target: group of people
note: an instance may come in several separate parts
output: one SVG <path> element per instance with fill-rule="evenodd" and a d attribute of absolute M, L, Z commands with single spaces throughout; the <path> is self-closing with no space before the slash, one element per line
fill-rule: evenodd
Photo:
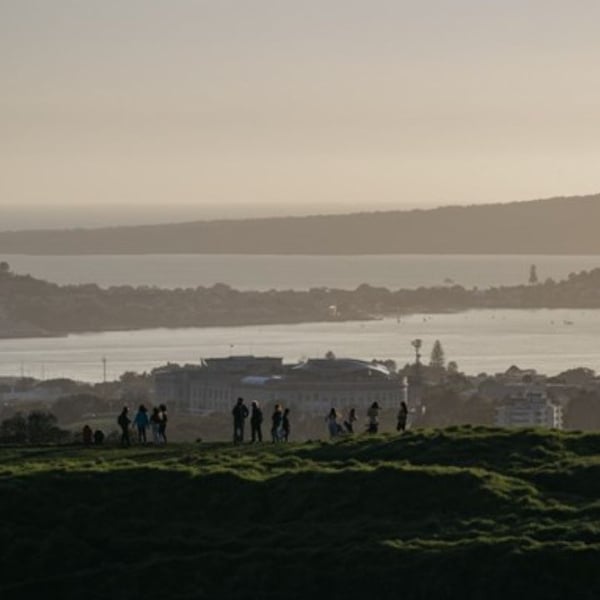
<path fill-rule="evenodd" d="M 244 439 L 245 420 L 250 416 L 251 436 L 251 443 L 263 441 L 262 427 L 263 421 L 263 412 L 257 401 L 252 401 L 250 412 L 244 402 L 244 398 L 239 397 L 236 403 L 232 410 L 233 422 L 233 440 L 235 444 L 243 443 Z M 290 408 L 283 409 L 280 404 L 276 404 L 271 418 L 272 422 L 271 427 L 271 437 L 273 443 L 282 442 L 287 442 L 289 438 L 291 429 L 290 422 Z"/>
<path fill-rule="evenodd" d="M 168 419 L 166 406 L 163 404 L 153 408 L 149 416 L 147 408 L 141 403 L 132 422 L 129 416 L 128 406 L 124 406 L 117 420 L 118 424 L 121 429 L 121 446 L 131 446 L 130 431 L 132 427 L 137 433 L 137 441 L 144 444 L 147 443 L 147 430 L 150 429 L 152 434 L 152 440 L 154 444 L 166 444 L 167 440 L 166 430 Z"/>
<path fill-rule="evenodd" d="M 251 443 L 263 441 L 262 427 L 263 421 L 263 412 L 257 401 L 252 401 L 250 411 L 243 400 L 240 396 L 232 410 L 233 424 L 233 444 L 243 443 L 244 439 L 245 422 L 249 417 L 251 429 Z M 331 409 L 325 420 L 327 424 L 330 437 L 334 438 L 344 434 L 354 434 L 355 424 L 358 419 L 355 408 L 351 408 L 346 419 L 342 419 L 335 408 Z M 288 441 L 290 434 L 290 408 L 284 409 L 281 404 L 276 404 L 271 419 L 271 438 L 273 443 Z M 380 407 L 377 402 L 373 402 L 367 411 L 367 433 L 377 434 L 379 430 L 379 421 Z M 404 431 L 407 425 L 408 409 L 406 402 L 402 400 L 397 417 L 396 431 Z"/>
<path fill-rule="evenodd" d="M 331 439 L 346 434 L 353 434 L 357 418 L 355 409 L 351 408 L 346 419 L 342 420 L 340 416 L 335 408 L 331 408 L 330 412 L 325 419 Z M 379 421 L 380 407 L 377 402 L 373 402 L 367 411 L 367 433 L 377 434 L 379 430 Z M 406 402 L 402 400 L 397 417 L 397 423 L 396 427 L 397 431 L 405 431 L 407 423 L 408 413 L 408 408 Z"/>
<path fill-rule="evenodd" d="M 82 433 L 83 444 L 87 446 L 94 444 L 97 445 L 102 445 L 105 439 L 105 435 L 103 431 L 98 429 L 93 432 L 91 428 L 87 423 L 83 428 Z"/>

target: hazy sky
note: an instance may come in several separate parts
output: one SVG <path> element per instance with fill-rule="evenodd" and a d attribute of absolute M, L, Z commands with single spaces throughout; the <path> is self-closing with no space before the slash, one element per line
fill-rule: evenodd
<path fill-rule="evenodd" d="M 427 1 L 375 0 L 0 0 L 0 202 L 6 229 L 11 215 L 33 213 L 38 220 L 54 219 L 68 207 L 83 220 L 119 209 L 128 220 L 146 221 L 162 207 L 178 205 L 173 214 L 207 215 L 321 212 L 377 208 L 521 200 L 600 191 L 600 3 L 596 0 L 433 0 Z"/>

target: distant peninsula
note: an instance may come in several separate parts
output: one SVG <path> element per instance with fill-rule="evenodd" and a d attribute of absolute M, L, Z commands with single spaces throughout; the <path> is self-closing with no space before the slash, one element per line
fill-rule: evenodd
<path fill-rule="evenodd" d="M 412 289 L 391 290 L 364 284 L 353 290 L 314 288 L 307 291 L 284 290 L 254 291 L 239 291 L 221 283 L 208 287 L 168 290 L 151 287 L 118 286 L 102 288 L 94 284 L 72 285 L 59 285 L 12 272 L 5 261 L 0 266 L 0 338 L 54 336 L 80 332 L 145 329 L 163 327 L 170 328 L 365 320 L 400 314 L 435 313 L 476 309 L 600 308 L 600 269 L 570 274 L 568 278 L 559 282 L 549 279 L 527 285 L 495 287 L 484 290 L 470 289 L 457 285 Z"/>
<path fill-rule="evenodd" d="M 324 215 L 233 220 L 200 221 L 187 223 L 88 229 L 13 231 L 0 232 L 0 254 L 43 254 L 68 255 L 113 254 L 249 254 L 328 255 L 393 254 L 600 254 L 600 236 L 597 231 L 600 220 L 600 194 L 587 196 L 564 197 L 513 203 L 464 206 L 449 206 L 426 210 L 371 212 L 342 215 Z"/>

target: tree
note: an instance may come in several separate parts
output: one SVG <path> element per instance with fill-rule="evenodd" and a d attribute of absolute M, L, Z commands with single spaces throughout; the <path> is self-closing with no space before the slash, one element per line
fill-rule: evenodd
<path fill-rule="evenodd" d="M 70 432 L 60 429 L 57 425 L 57 418 L 51 413 L 43 411 L 31 411 L 26 417 L 21 413 L 16 413 L 14 416 L 4 420 L 0 425 L 0 441 L 7 443 L 57 443 L 65 440 L 68 436 Z"/>
<path fill-rule="evenodd" d="M 530 268 L 529 280 L 529 284 L 532 285 L 536 285 L 538 282 L 537 268 L 535 264 L 532 264 Z"/>
<path fill-rule="evenodd" d="M 326 359 L 331 360 L 335 360 L 336 358 L 336 357 L 335 353 L 331 350 L 330 350 L 326 352 L 325 357 Z"/>
<path fill-rule="evenodd" d="M 18 412 L 13 416 L 2 421 L 0 425 L 0 441 L 4 443 L 25 443 L 27 440 L 27 422 L 22 413 Z"/>
<path fill-rule="evenodd" d="M 448 375 L 457 375 L 459 371 L 457 363 L 454 361 L 449 361 L 447 365 L 447 369 Z"/>
<path fill-rule="evenodd" d="M 57 426 L 57 417 L 51 413 L 43 411 L 31 411 L 27 418 L 27 425 L 28 441 L 31 443 L 44 443 L 61 441 L 65 436 L 65 432 Z"/>
<path fill-rule="evenodd" d="M 430 357 L 430 367 L 438 369 L 444 369 L 445 365 L 445 356 L 444 351 L 441 344 L 439 340 L 436 340 L 432 349 Z"/>

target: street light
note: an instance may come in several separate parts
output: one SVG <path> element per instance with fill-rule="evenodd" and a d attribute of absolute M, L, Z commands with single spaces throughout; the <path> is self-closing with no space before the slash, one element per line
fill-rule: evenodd
<path fill-rule="evenodd" d="M 416 362 L 417 365 L 421 364 L 420 363 L 421 353 L 420 355 L 420 350 L 422 346 L 422 340 L 420 339 L 416 339 L 411 342 L 411 344 L 415 350 Z"/>

